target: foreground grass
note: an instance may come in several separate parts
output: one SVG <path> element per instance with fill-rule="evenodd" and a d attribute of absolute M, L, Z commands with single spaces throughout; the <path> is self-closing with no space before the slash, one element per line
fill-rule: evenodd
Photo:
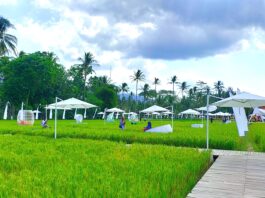
<path fill-rule="evenodd" d="M 82 124 L 76 124 L 73 120 L 67 121 L 60 120 L 58 123 L 58 138 L 76 138 L 102 140 L 121 141 L 129 143 L 137 142 L 140 143 L 157 144 L 192 147 L 202 148 L 206 148 L 206 133 L 205 128 L 191 128 L 191 123 L 199 123 L 202 121 L 174 121 L 174 132 L 170 134 L 155 134 L 143 133 L 143 129 L 147 123 L 142 121 L 136 125 L 132 125 L 127 122 L 126 126 L 126 130 L 122 131 L 118 128 L 118 122 L 112 123 L 106 123 L 101 120 L 86 121 Z M 210 148 L 233 150 L 248 150 L 248 143 L 246 138 L 240 138 L 237 133 L 237 129 L 235 123 L 228 124 L 224 124 L 218 121 L 216 121 L 210 125 Z M 35 136 L 37 135 L 44 136 L 53 137 L 54 126 L 53 125 L 53 121 L 49 121 L 50 128 L 46 129 L 42 129 L 40 125 L 40 121 L 37 121 L 33 127 L 22 126 L 18 126 L 15 121 L 0 121 L 0 133 L 4 134 L 8 133 L 15 134 L 23 134 Z M 171 123 L 170 121 L 152 121 L 153 127 Z M 265 131 L 265 124 L 263 128 Z M 250 134 L 252 130 L 250 127 Z"/>
<path fill-rule="evenodd" d="M 145 145 L 137 144 L 127 145 L 124 143 L 118 143 L 106 141 L 100 141 L 73 139 L 66 139 L 62 138 L 57 140 L 45 137 L 37 137 L 22 135 L 0 135 L 0 197 L 185 197 L 208 167 L 210 159 L 210 152 L 199 152 L 193 149 L 188 149 L 157 145 Z"/>

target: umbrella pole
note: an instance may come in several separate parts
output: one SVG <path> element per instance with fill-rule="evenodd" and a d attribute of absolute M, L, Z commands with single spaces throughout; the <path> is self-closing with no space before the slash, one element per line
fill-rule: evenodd
<path fill-rule="evenodd" d="M 57 98 L 56 96 L 55 107 L 55 122 L 54 135 L 54 139 L 58 138 L 57 137 Z"/>
<path fill-rule="evenodd" d="M 209 97 L 210 97 L 208 93 L 207 96 L 207 114 L 206 129 L 206 139 L 207 151 L 209 148 Z"/>
<path fill-rule="evenodd" d="M 174 114 L 174 113 L 173 109 L 174 111 L 173 106 L 172 104 L 172 133 L 173 131 L 173 122 L 174 118 L 173 120 Z"/>

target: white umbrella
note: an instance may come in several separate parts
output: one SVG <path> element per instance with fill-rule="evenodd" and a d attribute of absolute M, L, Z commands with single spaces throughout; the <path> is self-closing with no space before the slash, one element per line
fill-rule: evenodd
<path fill-rule="evenodd" d="M 221 107 L 245 107 L 252 108 L 261 106 L 265 106 L 265 97 L 259 96 L 245 92 L 243 92 L 236 95 L 234 95 L 228 98 L 221 100 L 217 102 L 213 103 L 213 105 Z"/>
<path fill-rule="evenodd" d="M 80 109 L 86 109 L 94 107 L 98 107 L 97 106 L 80 100 L 75 98 L 71 98 L 66 100 L 62 100 L 59 102 L 57 102 L 59 98 L 57 96 L 55 100 L 56 102 L 47 106 L 49 107 L 47 108 L 55 108 L 55 119 L 54 136 L 55 140 L 57 136 L 57 111 L 59 108 L 66 109 L 68 108 L 73 109 L 73 108 Z"/>
<path fill-rule="evenodd" d="M 168 109 L 155 105 L 154 105 L 150 107 L 139 112 L 144 113 L 160 112 L 167 112 L 168 110 Z"/>
<path fill-rule="evenodd" d="M 118 108 L 110 108 L 112 109 L 108 109 L 106 112 L 120 113 L 126 112 L 125 111 Z"/>
<path fill-rule="evenodd" d="M 55 105 L 57 109 L 68 109 L 66 108 L 75 109 L 73 108 L 82 109 L 86 109 L 90 108 L 97 107 L 97 106 L 80 100 L 75 98 L 71 98 L 69 99 L 60 101 L 60 102 L 55 103 L 48 105 L 48 108 L 55 108 Z"/>

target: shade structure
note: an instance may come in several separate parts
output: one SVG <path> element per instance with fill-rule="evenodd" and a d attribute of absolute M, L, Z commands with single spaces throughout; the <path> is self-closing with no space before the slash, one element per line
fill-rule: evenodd
<path fill-rule="evenodd" d="M 160 112 L 167 112 L 168 110 L 168 109 L 155 105 L 154 105 L 150 107 L 139 112 L 143 113 L 147 113 Z"/>
<path fill-rule="evenodd" d="M 103 112 L 100 112 L 96 114 L 100 115 L 103 115 L 105 113 Z"/>
<path fill-rule="evenodd" d="M 58 109 L 86 109 L 90 108 L 97 107 L 97 106 L 80 100 L 75 98 L 71 98 L 69 99 L 60 101 L 60 102 L 55 103 L 48 105 L 47 109 L 55 109 L 55 107 Z"/>
<path fill-rule="evenodd" d="M 200 115 L 200 112 L 199 112 L 195 110 L 189 109 L 187 110 L 186 110 L 182 112 L 179 113 L 179 115 Z"/>
<path fill-rule="evenodd" d="M 213 105 L 210 105 L 209 108 L 208 112 L 212 112 L 217 110 L 217 107 Z M 196 110 L 201 111 L 207 111 L 207 106 L 205 107 L 201 107 L 196 109 Z"/>
<path fill-rule="evenodd" d="M 216 102 L 212 104 L 219 107 L 242 107 L 253 108 L 261 106 L 265 106 L 265 97 L 260 96 L 256 95 L 247 92 L 243 92 L 225 99 Z"/>
<path fill-rule="evenodd" d="M 55 109 L 55 118 L 54 135 L 55 140 L 57 136 L 57 112 L 58 108 L 65 109 L 69 108 L 72 109 L 86 109 L 90 108 L 97 107 L 97 106 L 80 100 L 75 98 L 71 98 L 66 100 L 62 100 L 59 102 L 58 103 L 59 98 L 57 96 L 55 99 L 55 103 L 48 105 L 48 108 Z"/>
<path fill-rule="evenodd" d="M 169 111 L 161 113 L 164 115 L 172 115 L 173 113 Z"/>
<path fill-rule="evenodd" d="M 111 112 L 112 114 L 112 112 L 115 113 L 121 113 L 125 112 L 125 111 L 121 109 L 114 107 L 116 108 L 112 108 L 105 111 L 109 113 Z"/>

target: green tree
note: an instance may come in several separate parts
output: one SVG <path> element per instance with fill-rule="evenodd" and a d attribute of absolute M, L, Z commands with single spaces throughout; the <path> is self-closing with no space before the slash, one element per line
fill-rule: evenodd
<path fill-rule="evenodd" d="M 170 84 L 172 84 L 172 94 L 174 97 L 175 94 L 175 90 L 174 92 L 175 86 L 175 84 L 179 83 L 177 81 L 177 76 L 175 75 L 171 77 Z"/>
<path fill-rule="evenodd" d="M 102 86 L 104 87 L 100 87 L 95 90 L 95 96 L 102 101 L 102 105 L 101 108 L 103 109 L 107 108 L 111 108 L 117 106 L 118 102 L 118 98 L 117 93 L 113 88 L 109 87 Z"/>
<path fill-rule="evenodd" d="M 122 96 L 124 99 L 124 95 L 125 91 L 127 93 L 129 90 L 128 84 L 124 82 L 124 83 L 121 84 L 120 89 L 121 94 L 122 92 Z"/>
<path fill-rule="evenodd" d="M 186 92 L 189 87 L 189 84 L 188 86 L 187 82 L 184 81 L 180 83 L 179 88 L 181 92 L 182 96 L 183 99 L 184 92 Z"/>
<path fill-rule="evenodd" d="M 134 73 L 131 77 L 132 81 L 135 81 L 136 83 L 136 104 L 138 101 L 137 95 L 138 96 L 137 94 L 138 92 L 137 93 L 138 89 L 138 83 L 139 81 L 143 81 L 145 80 L 145 76 L 143 72 L 142 71 L 138 69 L 135 73 L 134 71 Z"/>
<path fill-rule="evenodd" d="M 217 92 L 217 93 L 220 98 L 223 91 L 224 87 L 224 83 L 223 82 L 219 80 L 220 81 L 215 82 L 214 84 L 214 88 Z"/>
<path fill-rule="evenodd" d="M 8 55 L 12 52 L 13 53 L 16 55 L 17 54 L 16 51 L 17 38 L 16 37 L 12 35 L 7 33 L 8 29 L 13 28 L 14 28 L 14 25 L 8 20 L 2 17 L 0 17 L 0 56 Z"/>
<path fill-rule="evenodd" d="M 144 98 L 144 102 L 146 102 L 147 98 L 148 98 L 150 93 L 149 94 L 150 88 L 149 84 L 146 83 L 146 85 L 145 83 L 141 90 L 143 91 L 139 94 L 142 95 Z"/>
<path fill-rule="evenodd" d="M 88 75 L 93 73 L 94 71 L 93 66 L 97 65 L 97 61 L 95 60 L 93 54 L 89 52 L 87 53 L 85 53 L 83 58 L 78 58 L 79 62 L 80 61 L 82 62 L 79 64 L 74 65 L 73 67 L 75 67 L 78 73 L 82 79 L 83 81 L 83 86 L 82 94 L 83 100 L 85 100 L 85 96 L 86 88 L 87 79 Z"/>
<path fill-rule="evenodd" d="M 32 106 L 39 103 L 44 104 L 54 102 L 54 98 L 57 96 L 64 97 L 67 93 L 67 80 L 65 72 L 63 66 L 59 64 L 52 59 L 47 52 L 35 52 L 35 53 L 24 55 L 12 60 L 7 64 L 3 68 L 3 74 L 4 78 L 3 83 L 3 94 L 6 100 L 8 100 L 13 104 L 20 105 L 22 101 L 27 105 Z"/>
<path fill-rule="evenodd" d="M 155 95 L 156 93 L 155 98 L 157 98 L 157 85 L 161 84 L 160 83 L 160 79 L 155 77 L 154 80 L 153 84 L 155 85 Z"/>

